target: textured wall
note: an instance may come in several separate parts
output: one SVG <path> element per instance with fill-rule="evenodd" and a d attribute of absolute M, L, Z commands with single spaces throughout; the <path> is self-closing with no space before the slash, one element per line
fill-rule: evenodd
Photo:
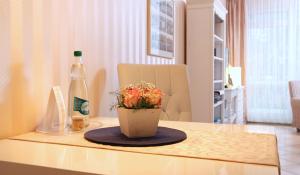
<path fill-rule="evenodd" d="M 176 60 L 165 59 L 146 56 L 146 0 L 65 0 L 61 1 L 55 0 L 0 0 L 0 49 L 1 57 L 0 72 L 0 109 L 1 113 L 0 132 L 0 137 L 16 134 L 34 129 L 37 123 L 45 112 L 50 88 L 55 85 L 61 85 L 66 100 L 68 90 L 70 66 L 73 60 L 72 51 L 78 49 L 83 50 L 85 64 L 87 69 L 89 94 L 91 102 L 91 115 L 113 115 L 108 109 L 113 100 L 108 92 L 118 88 L 116 64 L 122 63 L 165 64 L 182 63 L 184 59 L 184 11 L 185 5 L 183 1 L 176 1 L 176 56 Z"/>

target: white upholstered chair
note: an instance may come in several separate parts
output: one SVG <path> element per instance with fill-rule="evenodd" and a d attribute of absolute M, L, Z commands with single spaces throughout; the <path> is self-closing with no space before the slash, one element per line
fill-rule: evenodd
<path fill-rule="evenodd" d="M 154 65 L 132 64 L 118 64 L 118 73 L 120 88 L 133 83 L 137 83 L 143 81 L 155 84 L 159 88 L 165 93 L 165 95 L 162 100 L 162 112 L 159 119 L 165 120 L 188 121 L 192 120 L 189 89 L 187 77 L 187 70 L 185 65 Z"/>
<path fill-rule="evenodd" d="M 289 84 L 290 99 L 291 105 L 293 116 L 293 126 L 296 127 L 298 132 L 300 132 L 300 80 L 298 81 L 290 81 Z"/>

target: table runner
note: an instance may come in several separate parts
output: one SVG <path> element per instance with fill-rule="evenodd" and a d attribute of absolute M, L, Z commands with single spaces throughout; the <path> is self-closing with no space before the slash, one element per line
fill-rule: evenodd
<path fill-rule="evenodd" d="M 262 134 L 245 132 L 245 127 L 241 125 L 222 125 L 186 122 L 180 122 L 160 121 L 160 126 L 170 127 L 184 131 L 187 135 L 187 139 L 184 141 L 177 144 L 153 147 L 124 147 L 103 145 L 90 142 L 83 138 L 84 133 L 76 133 L 68 135 L 60 136 L 49 135 L 40 133 L 32 132 L 10 138 L 10 139 L 45 143 L 77 146 L 84 147 L 105 149 L 130 152 L 162 155 L 206 159 L 226 161 L 274 166 L 279 167 L 279 161 L 278 157 L 276 136 L 271 134 Z M 118 124 L 115 122 L 105 122 L 102 127 L 116 126 Z"/>

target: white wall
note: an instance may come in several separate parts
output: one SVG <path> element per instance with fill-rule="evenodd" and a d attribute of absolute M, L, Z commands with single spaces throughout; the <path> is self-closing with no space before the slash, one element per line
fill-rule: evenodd
<path fill-rule="evenodd" d="M 91 104 L 91 115 L 112 115 L 109 108 L 114 99 L 107 93 L 118 88 L 116 64 L 121 63 L 166 64 L 174 64 L 175 60 L 164 59 L 146 56 L 146 0 L 65 0 L 61 1 L 55 0 L 0 0 L 0 51 L 1 55 L 0 74 L 0 137 L 17 134 L 34 129 L 37 123 L 45 112 L 50 88 L 55 85 L 61 85 L 66 99 L 69 82 L 70 66 L 73 60 L 73 50 L 79 49 L 83 51 L 88 77 L 88 85 Z M 185 3 L 180 0 L 176 0 L 176 14 L 177 20 L 176 25 L 176 63 L 182 63 L 184 59 L 184 15 Z"/>

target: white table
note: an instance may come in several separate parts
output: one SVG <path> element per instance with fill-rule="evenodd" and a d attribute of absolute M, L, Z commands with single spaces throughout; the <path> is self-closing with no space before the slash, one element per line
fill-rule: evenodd
<path fill-rule="evenodd" d="M 230 162 L 222 161 L 189 158 L 170 156 L 156 155 L 101 149 L 62 145 L 57 144 L 41 143 L 8 139 L 0 140 L 0 174 L 3 175 L 25 174 L 38 175 L 62 174 L 66 175 L 70 174 L 74 175 L 89 174 L 166 174 L 176 174 L 180 175 L 184 174 L 223 175 L 231 174 L 234 175 L 279 175 L 277 166 L 269 166 Z M 245 130 L 250 130 L 262 132 L 268 132 L 273 129 L 249 128 L 245 126 Z M 117 120 L 105 118 L 104 121 Z M 192 125 L 196 125 L 194 122 Z"/>

